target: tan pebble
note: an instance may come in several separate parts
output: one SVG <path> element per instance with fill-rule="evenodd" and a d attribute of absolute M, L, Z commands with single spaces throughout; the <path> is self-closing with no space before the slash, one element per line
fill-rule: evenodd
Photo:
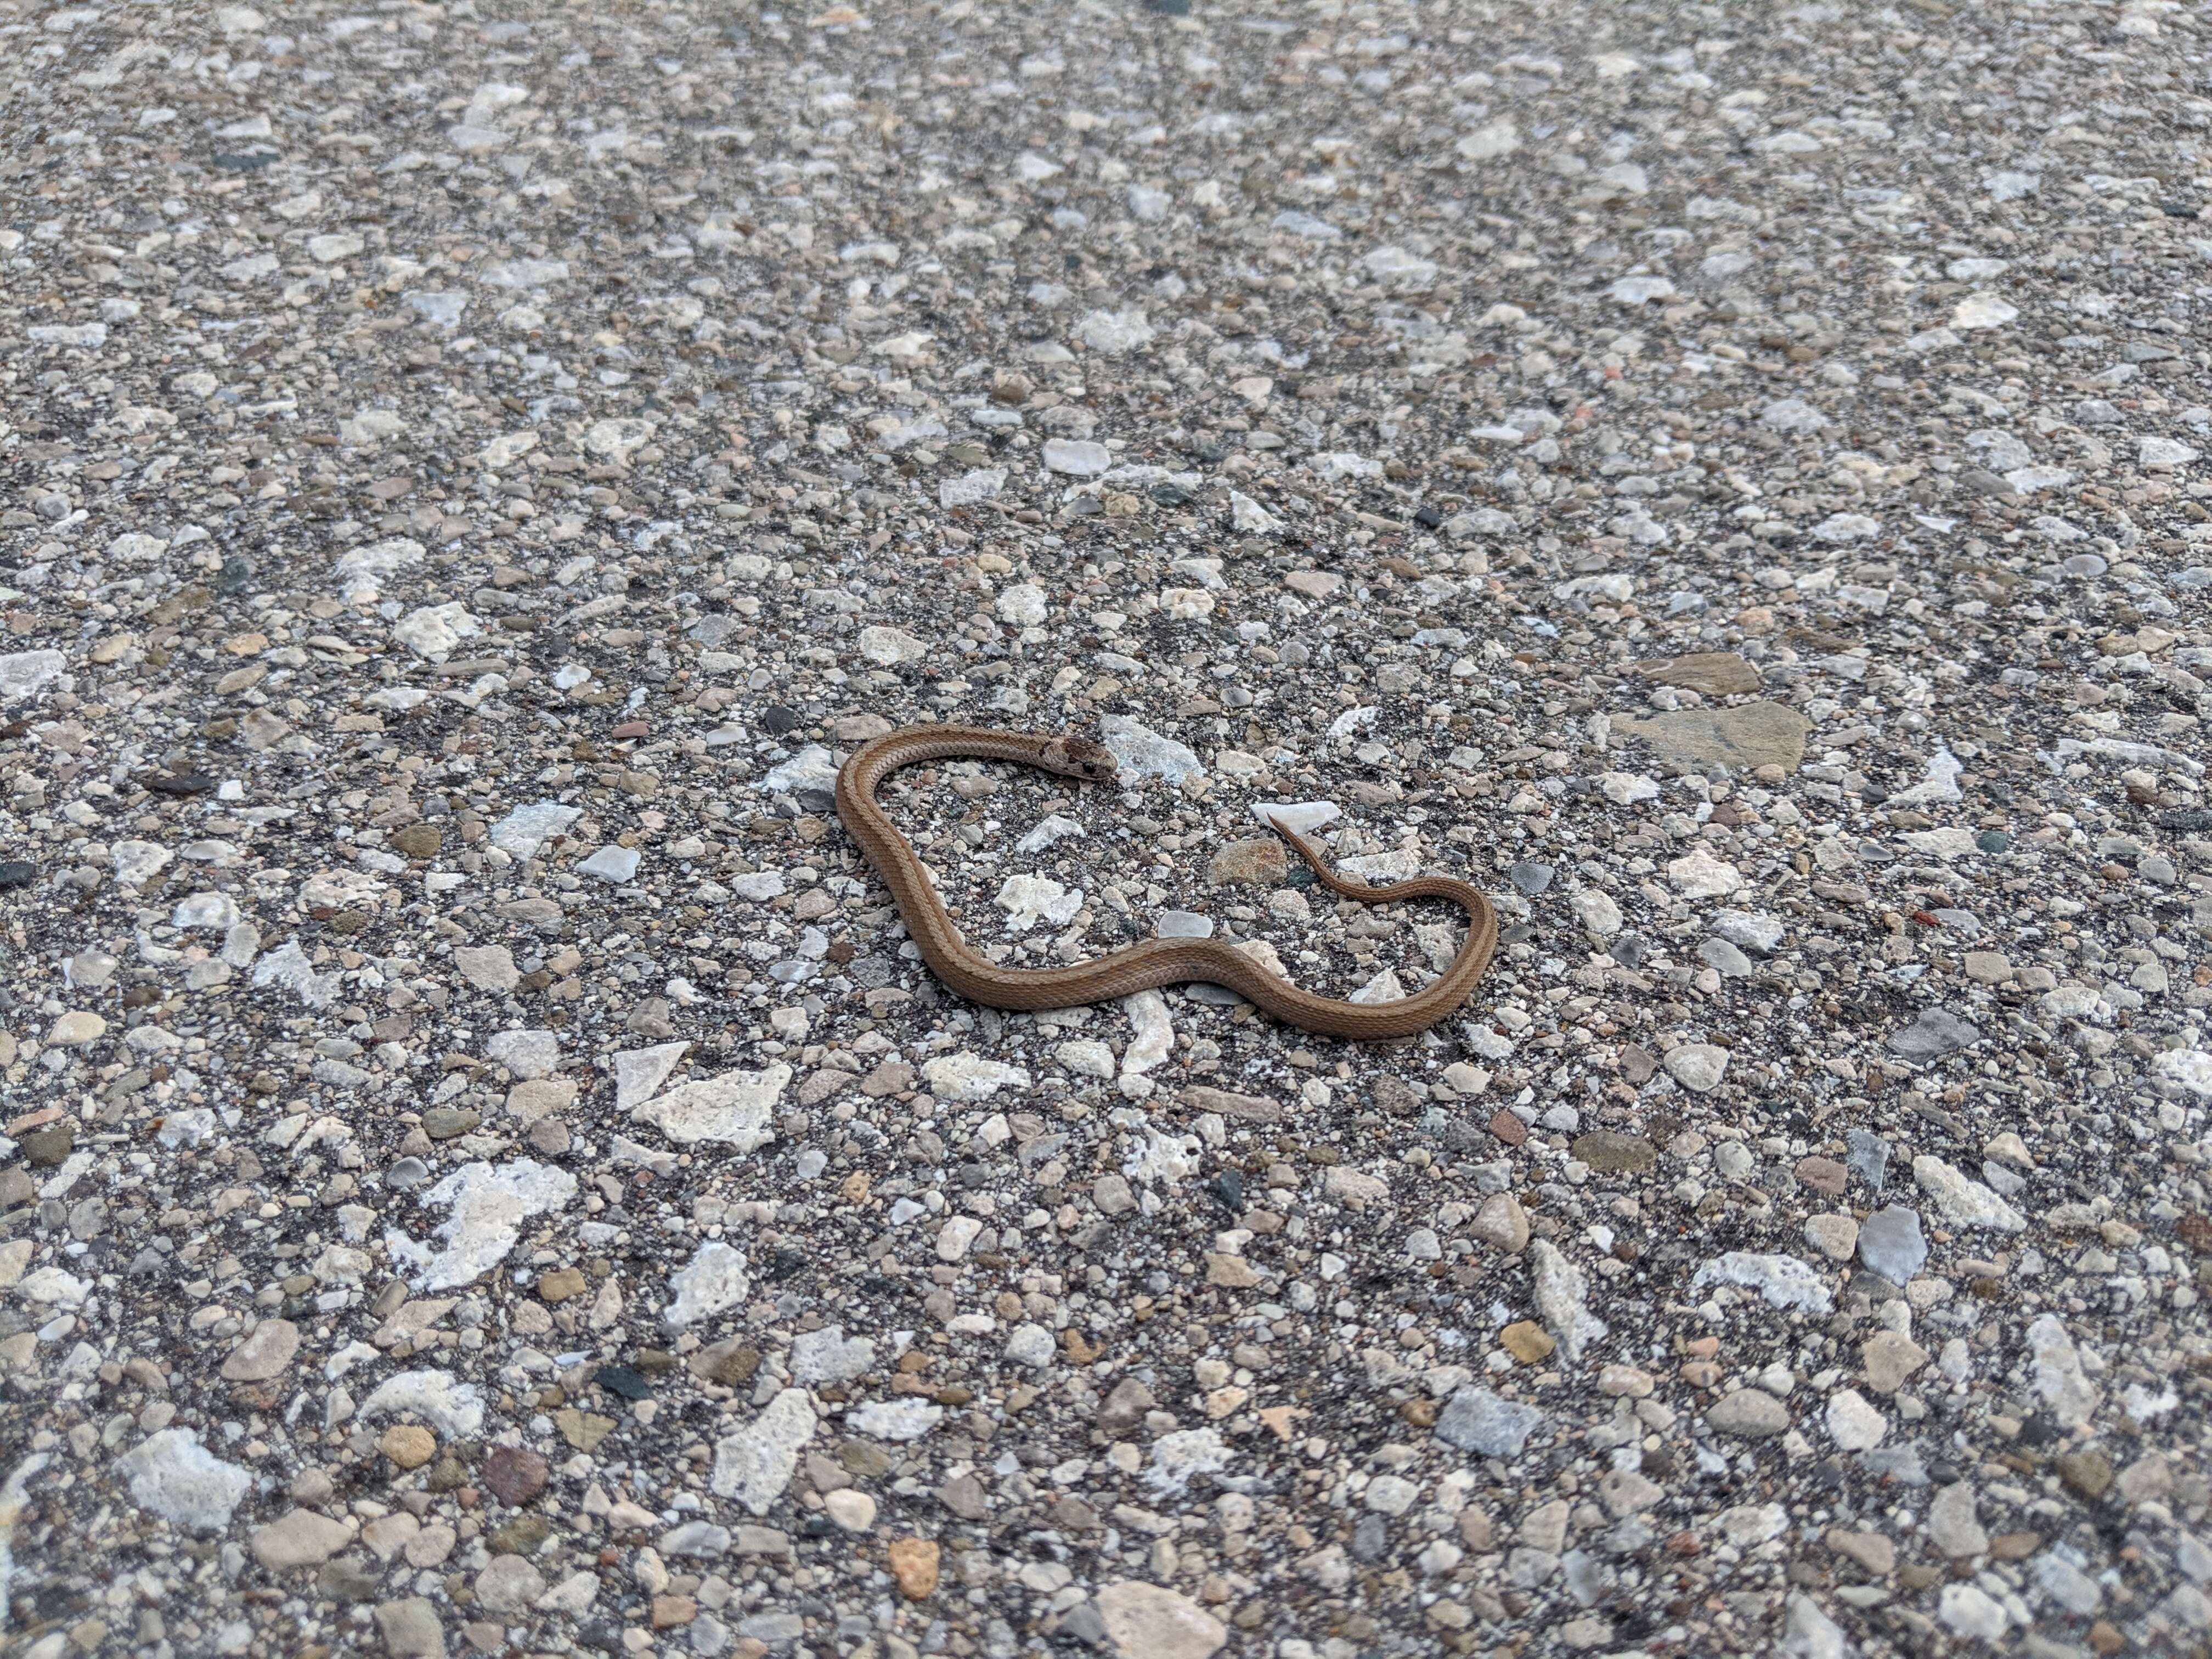
<path fill-rule="evenodd" d="M 402 1470 L 410 1470 L 420 1467 L 430 1461 L 436 1452 L 436 1437 L 428 1430 L 417 1425 L 395 1425 L 386 1431 L 378 1443 L 379 1449 Z"/>
<path fill-rule="evenodd" d="M 931 1594 L 938 1583 L 941 1549 L 936 1542 L 918 1538 L 908 1538 L 894 1541 L 888 1549 L 888 1565 L 902 1592 L 910 1600 L 921 1600 Z"/>

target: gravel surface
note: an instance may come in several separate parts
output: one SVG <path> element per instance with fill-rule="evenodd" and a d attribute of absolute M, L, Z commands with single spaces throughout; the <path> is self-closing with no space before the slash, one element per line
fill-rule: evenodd
<path fill-rule="evenodd" d="M 0 4 L 0 1624 L 9 1659 L 124 1655 L 1266 1656 L 2201 1653 L 2212 1627 L 2207 1453 L 2212 836 L 2200 722 L 2212 660 L 2212 18 L 2176 3 L 1340 5 L 832 6 Z M 1016 967 L 1211 931 L 1339 995 L 1418 988 L 1457 943 L 1448 908 L 1340 905 L 1285 860 L 1254 809 L 1298 803 L 1348 870 L 1459 873 L 1498 896 L 1504 942 L 1463 1015 L 1391 1046 L 1310 1040 L 1205 987 L 1055 1015 L 1000 1016 L 940 993 L 830 811 L 835 763 L 873 733 L 942 720 L 1099 736 L 1121 757 L 1123 790 L 965 763 L 902 775 L 885 795 L 980 949 Z"/>

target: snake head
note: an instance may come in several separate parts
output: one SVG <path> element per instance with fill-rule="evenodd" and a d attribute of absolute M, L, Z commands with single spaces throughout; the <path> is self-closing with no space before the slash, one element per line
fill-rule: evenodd
<path fill-rule="evenodd" d="M 1036 761 L 1042 769 L 1087 781 L 1103 784 L 1113 782 L 1117 774 L 1117 763 L 1113 755 L 1103 745 L 1080 737 L 1060 737 L 1049 740 Z"/>

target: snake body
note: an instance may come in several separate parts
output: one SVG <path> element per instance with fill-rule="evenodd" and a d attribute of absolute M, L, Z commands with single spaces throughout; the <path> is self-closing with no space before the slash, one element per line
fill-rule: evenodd
<path fill-rule="evenodd" d="M 1379 885 L 1356 884 L 1339 876 L 1305 838 L 1280 823 L 1270 822 L 1333 892 L 1364 902 L 1389 902 L 1418 898 L 1447 898 L 1468 912 L 1469 931 L 1449 968 L 1416 994 L 1386 1002 L 1360 1003 L 1318 996 L 1294 986 L 1226 941 L 1199 939 L 1154 939 L 1134 944 L 1091 961 L 1039 969 L 1010 969 L 989 963 L 965 945 L 916 854 L 874 798 L 882 779 L 898 769 L 928 760 L 960 757 L 1012 762 L 1090 782 L 1109 783 L 1115 777 L 1115 760 L 1103 746 L 1083 738 L 953 726 L 906 727 L 867 742 L 839 769 L 835 789 L 837 815 L 887 886 L 925 962 L 941 981 L 971 1001 L 1005 1010 L 1053 1009 L 1114 1000 L 1150 988 L 1195 981 L 1224 985 L 1278 1019 L 1317 1034 L 1348 1039 L 1389 1039 L 1420 1032 L 1459 1006 L 1488 964 L 1498 935 L 1495 910 L 1482 891 L 1460 880 L 1433 876 Z"/>

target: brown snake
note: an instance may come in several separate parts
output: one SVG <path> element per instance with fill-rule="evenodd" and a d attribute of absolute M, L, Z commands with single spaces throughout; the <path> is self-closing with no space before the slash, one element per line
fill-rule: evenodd
<path fill-rule="evenodd" d="M 1095 784 L 1114 781 L 1117 763 L 1103 746 L 1085 739 L 952 726 L 921 726 L 901 729 L 866 743 L 840 768 L 835 789 L 837 815 L 887 885 L 924 960 L 940 980 L 969 1000 L 1006 1010 L 1054 1009 L 1113 1000 L 1162 986 L 1196 981 L 1222 984 L 1279 1019 L 1317 1034 L 1351 1039 L 1396 1039 L 1424 1030 L 1459 1006 L 1488 964 L 1498 935 L 1495 910 L 1482 891 L 1455 878 L 1427 877 L 1381 885 L 1354 884 L 1336 874 L 1309 841 L 1279 823 L 1270 822 L 1330 890 L 1364 903 L 1431 897 L 1449 899 L 1468 913 L 1469 931 L 1450 965 L 1418 994 L 1391 1001 L 1364 1004 L 1315 995 L 1288 982 L 1227 941 L 1194 939 L 1150 939 L 1076 965 L 1016 971 L 985 961 L 964 943 L 915 851 L 874 799 L 879 782 L 895 769 L 930 759 L 963 757 L 1014 762 Z"/>

